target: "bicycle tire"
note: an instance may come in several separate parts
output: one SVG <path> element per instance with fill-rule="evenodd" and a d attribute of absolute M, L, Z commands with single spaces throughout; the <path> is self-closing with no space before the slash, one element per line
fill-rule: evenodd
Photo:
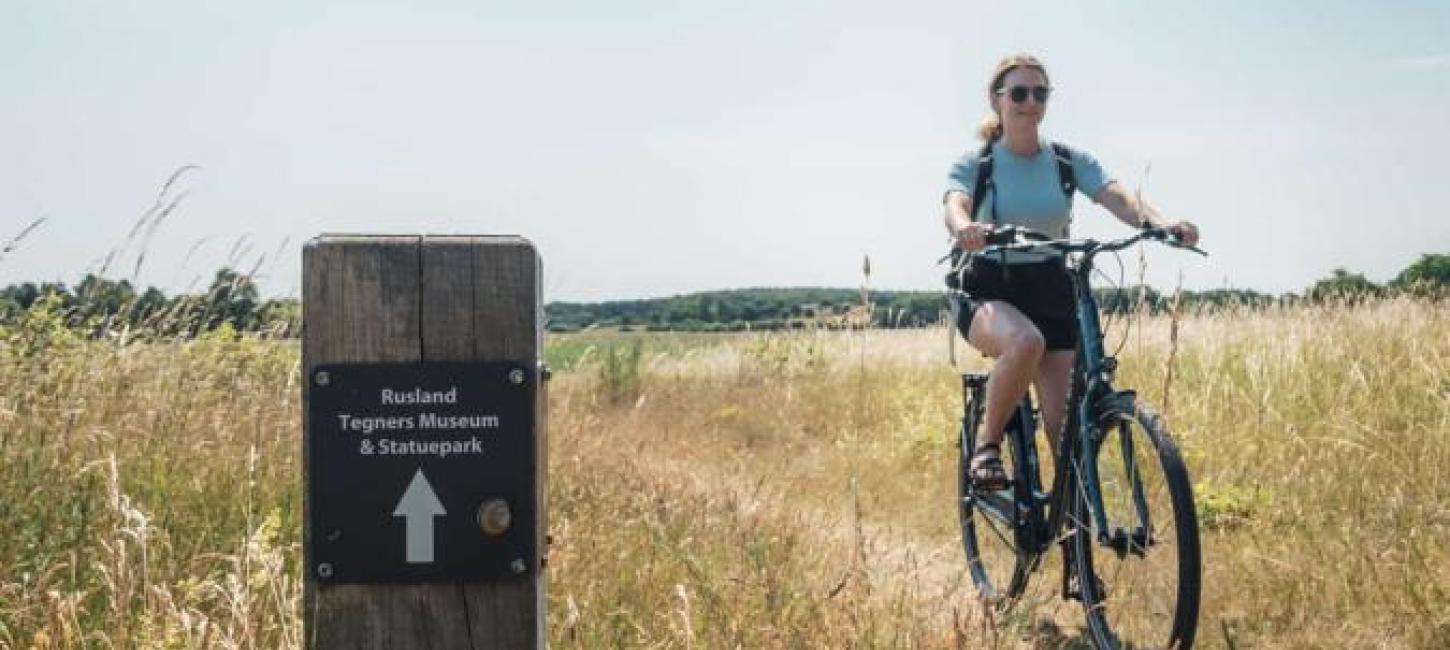
<path fill-rule="evenodd" d="M 973 584 L 984 600 L 1002 607 L 1022 595 L 1030 572 L 1029 560 L 1018 545 L 1018 534 L 1014 525 L 988 513 L 981 500 L 984 495 L 973 492 L 969 471 L 977 434 L 983 421 L 984 407 L 979 399 L 970 399 L 959 431 L 958 496 L 958 510 L 963 546 Z M 1015 476 L 1019 453 L 1010 436 L 1005 436 L 1001 452 L 1003 464 L 1009 477 Z M 1014 480 L 1008 488 L 998 492 L 1000 498 L 1015 503 L 1022 482 Z M 1012 426 L 1016 426 L 1018 416 L 1014 415 Z"/>
<path fill-rule="evenodd" d="M 1185 464 L 1160 415 L 1150 407 L 1135 398 L 1132 414 L 1109 414 L 1092 450 L 1109 538 L 1117 544 L 1102 545 L 1084 488 L 1078 487 L 1074 520 L 1080 527 L 1073 539 L 1075 572 L 1090 634 L 1100 650 L 1154 648 L 1191 649 L 1196 633 L 1201 587 L 1201 550 L 1191 484 Z M 1148 526 L 1141 526 L 1141 512 L 1148 512 Z"/>

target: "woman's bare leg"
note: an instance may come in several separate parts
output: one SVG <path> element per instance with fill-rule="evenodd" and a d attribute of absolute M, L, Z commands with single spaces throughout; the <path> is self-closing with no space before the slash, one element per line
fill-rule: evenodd
<path fill-rule="evenodd" d="M 1044 429 L 1048 434 L 1048 439 L 1053 442 L 1055 449 L 1065 418 L 1068 395 L 1071 385 L 1071 376 L 1075 355 L 1074 350 L 1052 350 L 1045 353 L 1038 367 L 1037 375 L 1034 382 L 1037 392 L 1043 417 Z"/>
<path fill-rule="evenodd" d="M 1005 425 L 1017 403 L 1026 392 L 1030 384 L 1039 374 L 1039 366 L 1043 359 L 1045 348 L 1043 337 L 1035 325 L 1013 306 L 1003 301 L 989 301 L 982 304 L 973 315 L 969 331 L 969 342 L 985 356 L 997 358 L 986 387 L 985 425 L 978 443 L 1000 443 Z"/>

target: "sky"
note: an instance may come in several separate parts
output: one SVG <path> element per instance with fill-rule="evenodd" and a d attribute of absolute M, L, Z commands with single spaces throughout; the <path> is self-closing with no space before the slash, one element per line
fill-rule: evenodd
<path fill-rule="evenodd" d="M 321 233 L 518 234 L 533 240 L 543 258 L 545 300 L 605 300 L 754 286 L 858 286 L 867 255 L 876 289 L 939 289 L 946 242 L 939 204 L 947 168 L 966 149 L 985 110 L 984 85 L 994 62 L 1010 52 L 1034 52 L 1048 65 L 1055 91 L 1043 129 L 1049 136 L 1093 153 L 1114 176 L 1170 217 L 1197 222 L 1209 259 L 1164 249 L 1146 251 L 1147 281 L 1157 286 L 1298 291 L 1341 266 L 1383 283 L 1425 253 L 1450 253 L 1450 2 L 1041 3 L 792 1 L 686 2 L 647 1 L 221 2 L 7 1 L 0 12 L 0 243 L 38 219 L 46 220 L 0 259 L 0 283 L 75 280 L 94 271 L 175 292 L 199 289 L 221 265 L 254 270 L 268 295 L 300 294 L 300 245 Z M 189 165 L 170 190 L 184 199 L 151 233 L 127 237 L 174 171 Z M 1108 239 L 1128 232 L 1102 209 L 1078 197 L 1073 233 Z M 1131 253 L 1122 260 L 1131 283 L 1140 263 Z"/>

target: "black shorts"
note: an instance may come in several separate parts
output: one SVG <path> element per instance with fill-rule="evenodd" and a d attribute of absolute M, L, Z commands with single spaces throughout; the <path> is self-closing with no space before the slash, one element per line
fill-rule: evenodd
<path fill-rule="evenodd" d="M 983 303 L 996 300 L 1011 304 L 1026 316 L 1041 332 L 1048 350 L 1070 350 L 1076 347 L 1078 331 L 1072 281 L 1062 260 L 1004 265 L 984 258 L 976 258 L 963 276 L 962 291 L 954 293 L 958 302 L 957 327 L 964 337 L 968 336 L 973 317 Z"/>

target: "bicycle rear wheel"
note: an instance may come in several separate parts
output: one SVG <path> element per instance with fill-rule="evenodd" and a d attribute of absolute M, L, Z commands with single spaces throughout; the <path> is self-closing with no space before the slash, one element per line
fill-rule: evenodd
<path fill-rule="evenodd" d="M 1029 559 L 1019 547 L 1015 513 L 1020 481 L 1014 481 L 1006 488 L 990 492 L 973 489 L 969 474 L 971 459 L 982 425 L 984 407 L 980 393 L 969 399 L 959 434 L 958 502 L 964 549 L 973 583 L 984 600 L 997 605 L 1004 605 L 1021 595 L 1029 572 Z M 1017 469 L 1019 453 L 1009 436 L 1003 441 L 1001 454 L 1003 465 L 1009 477 L 1021 476 Z M 1014 416 L 1014 422 L 1008 426 L 1018 426 L 1018 416 Z"/>
<path fill-rule="evenodd" d="M 1135 400 L 1134 413 L 1111 415 L 1089 459 L 1096 471 L 1106 527 L 1101 529 L 1089 508 L 1078 508 L 1081 533 L 1074 536 L 1075 569 L 1089 628 L 1097 646 L 1104 650 L 1155 648 L 1190 650 L 1195 636 L 1199 605 L 1201 561 L 1197 522 L 1189 477 L 1184 463 L 1160 416 L 1144 403 Z M 1100 530 L 1106 531 L 1107 543 L 1103 543 Z M 1078 500 L 1083 505 L 1090 503 L 1085 497 Z"/>

